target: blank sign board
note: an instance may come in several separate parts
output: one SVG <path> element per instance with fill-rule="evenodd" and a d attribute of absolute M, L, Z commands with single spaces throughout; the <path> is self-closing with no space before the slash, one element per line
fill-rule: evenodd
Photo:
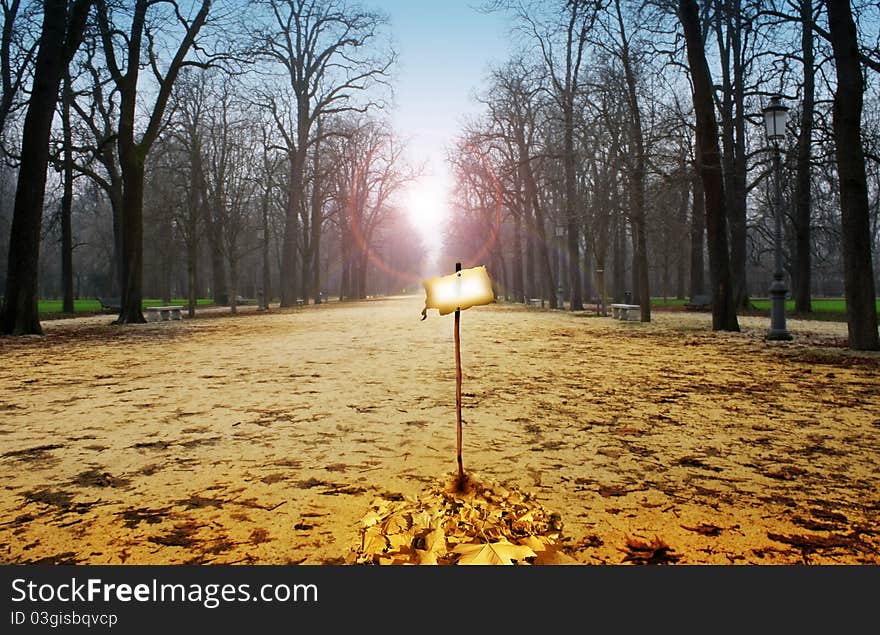
<path fill-rule="evenodd" d="M 494 295 L 491 281 L 484 265 L 463 270 L 450 275 L 430 278 L 423 282 L 426 292 L 425 309 L 436 308 L 442 316 L 448 314 L 458 309 L 464 310 L 473 306 L 484 305 L 494 302 Z"/>

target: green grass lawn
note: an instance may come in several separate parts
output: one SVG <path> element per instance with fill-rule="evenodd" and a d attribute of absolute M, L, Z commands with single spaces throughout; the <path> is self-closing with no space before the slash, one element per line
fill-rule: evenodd
<path fill-rule="evenodd" d="M 846 319 L 845 313 L 846 303 L 843 298 L 813 298 L 811 303 L 812 307 L 812 313 L 802 314 L 795 311 L 795 300 L 787 300 L 786 305 L 786 315 L 800 317 L 806 319 L 811 319 L 837 321 L 842 321 Z M 753 298 L 751 311 L 742 311 L 739 313 L 750 314 L 769 314 L 771 301 L 767 298 Z M 688 302 L 687 300 L 652 298 L 652 306 L 662 308 L 682 307 Z M 880 316 L 880 299 L 877 299 L 877 311 Z"/>
<path fill-rule="evenodd" d="M 74 300 L 74 314 L 86 314 L 101 313 L 102 309 L 100 304 L 97 300 L 89 299 Z M 38 303 L 38 311 L 40 316 L 63 315 L 62 310 L 62 300 L 40 300 Z M 141 303 L 144 308 L 151 306 L 161 306 L 165 303 L 160 299 L 146 299 Z M 209 306 L 213 304 L 213 299 L 197 299 L 197 306 Z M 171 304 L 187 306 L 187 300 L 176 298 L 171 300 Z"/>
<path fill-rule="evenodd" d="M 795 310 L 795 303 L 792 299 L 786 302 L 785 309 L 788 316 L 797 318 L 834 321 L 846 321 L 846 303 L 844 299 L 813 298 L 811 302 L 812 313 L 800 313 Z M 768 298 L 752 299 L 752 306 L 756 312 L 769 315 L 771 302 Z M 876 306 L 877 312 L 880 316 L 880 300 L 878 300 Z"/>
<path fill-rule="evenodd" d="M 846 309 L 846 301 L 842 299 L 812 299 L 811 305 L 813 312 L 827 313 L 839 313 L 844 314 Z M 753 306 L 757 309 L 770 311 L 770 299 L 757 299 L 752 301 Z M 792 299 L 786 302 L 786 310 L 794 312 L 795 303 Z M 880 300 L 877 300 L 877 310 L 880 314 Z"/>
<path fill-rule="evenodd" d="M 653 307 L 682 307 L 690 301 L 686 299 L 665 298 L 652 298 L 651 303 Z"/>

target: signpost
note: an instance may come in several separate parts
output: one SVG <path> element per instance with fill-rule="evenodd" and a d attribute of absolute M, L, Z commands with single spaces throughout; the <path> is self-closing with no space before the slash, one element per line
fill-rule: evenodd
<path fill-rule="evenodd" d="M 457 467 L 458 471 L 456 485 L 457 491 L 463 491 L 465 483 L 462 458 L 462 416 L 461 412 L 462 398 L 462 379 L 460 345 L 460 323 L 461 311 L 473 306 L 489 304 L 495 300 L 490 279 L 484 266 L 474 268 L 462 271 L 460 261 L 455 264 L 455 274 L 448 276 L 431 278 L 423 282 L 426 292 L 425 306 L 422 312 L 422 320 L 426 319 L 428 308 L 437 308 L 442 316 L 454 311 L 454 338 L 456 373 L 456 400 L 457 420 L 456 435 Z"/>

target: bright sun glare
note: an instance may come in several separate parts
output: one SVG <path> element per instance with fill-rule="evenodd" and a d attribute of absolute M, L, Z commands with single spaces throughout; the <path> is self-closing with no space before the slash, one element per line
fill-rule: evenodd
<path fill-rule="evenodd" d="M 439 179 L 427 177 L 415 182 L 408 188 L 405 199 L 406 208 L 413 226 L 419 231 L 428 249 L 433 252 L 438 252 L 442 244 L 442 240 L 448 213 L 447 208 L 448 191 Z"/>

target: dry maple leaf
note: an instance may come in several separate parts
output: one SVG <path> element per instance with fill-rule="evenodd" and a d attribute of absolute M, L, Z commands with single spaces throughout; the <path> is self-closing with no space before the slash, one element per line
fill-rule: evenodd
<path fill-rule="evenodd" d="M 534 562 L 537 565 L 576 565 L 581 563 L 560 550 L 553 540 L 545 536 L 527 536 L 519 540 L 519 544 L 526 546 L 533 550 L 537 556 Z"/>
<path fill-rule="evenodd" d="M 691 526 L 681 525 L 684 529 L 695 532 L 701 535 L 713 537 L 718 537 L 723 528 L 709 523 L 701 523 L 696 526 Z"/>
<path fill-rule="evenodd" d="M 651 542 L 644 542 L 628 537 L 626 546 L 622 551 L 627 554 L 623 561 L 631 561 L 637 564 L 663 564 L 676 562 L 679 558 L 667 544 L 656 535 Z"/>
<path fill-rule="evenodd" d="M 456 563 L 462 565 L 511 565 L 515 562 L 524 563 L 526 558 L 534 558 L 538 555 L 527 546 L 513 544 L 506 541 L 499 541 L 494 543 L 474 544 L 460 544 L 453 551 L 462 555 Z"/>
<path fill-rule="evenodd" d="M 497 485 L 479 481 L 470 477 L 466 491 L 458 491 L 448 483 L 432 488 L 416 499 L 376 499 L 360 523 L 359 537 L 354 560 L 359 564 L 466 564 L 471 563 L 498 564 L 563 564 L 572 563 L 556 546 L 562 530 L 562 519 L 558 513 L 550 513 L 527 495 Z M 522 538 L 535 537 L 536 548 Z M 486 544 L 492 546 L 483 552 Z"/>
<path fill-rule="evenodd" d="M 431 551 L 420 550 L 416 549 L 414 551 L 417 561 L 419 565 L 438 565 L 437 557 L 435 553 Z"/>
<path fill-rule="evenodd" d="M 382 553 L 387 549 L 388 545 L 387 539 L 379 530 L 376 526 L 373 526 L 364 531 L 362 549 L 363 553 L 370 555 Z"/>

